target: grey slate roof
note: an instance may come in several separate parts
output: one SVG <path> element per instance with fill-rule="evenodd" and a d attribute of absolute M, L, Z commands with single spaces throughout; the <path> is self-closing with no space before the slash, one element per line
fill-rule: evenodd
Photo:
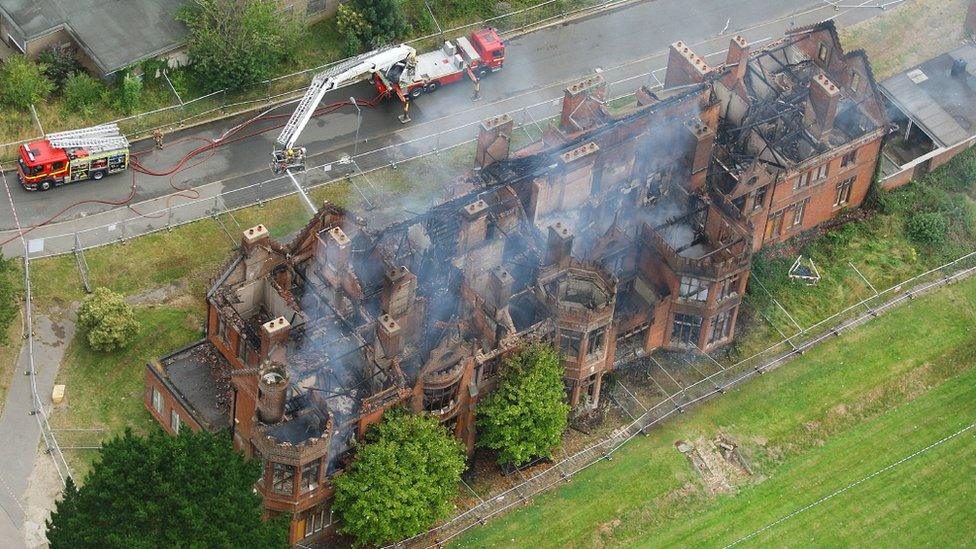
<path fill-rule="evenodd" d="M 950 147 L 967 140 L 976 135 L 976 60 L 976 46 L 964 45 L 881 82 L 880 87 L 885 96 L 891 101 L 940 145 L 944 147 Z M 950 77 L 950 69 L 957 58 L 967 62 L 966 72 L 958 77 Z"/>
<path fill-rule="evenodd" d="M 53 32 L 64 26 L 75 36 L 81 46 L 105 73 L 117 71 L 132 63 L 173 49 L 182 42 L 187 31 L 184 25 L 175 21 L 172 16 L 186 0 L 1 0 L 0 7 L 27 41 Z"/>

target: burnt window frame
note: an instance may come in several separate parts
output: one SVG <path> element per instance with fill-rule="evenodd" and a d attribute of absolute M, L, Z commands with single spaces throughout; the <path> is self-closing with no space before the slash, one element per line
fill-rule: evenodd
<path fill-rule="evenodd" d="M 306 463 L 302 467 L 300 481 L 300 494 L 306 494 L 320 487 L 321 485 L 322 458 L 319 458 Z M 314 468 L 314 478 L 307 474 Z"/>
<path fill-rule="evenodd" d="M 560 330 L 559 337 L 559 349 L 562 354 L 568 358 L 577 359 L 580 355 L 584 333 L 571 330 Z M 566 342 L 567 340 L 571 342 L 575 341 L 575 352 L 573 355 L 573 345 L 566 346 Z"/>
<path fill-rule="evenodd" d="M 741 273 L 736 273 L 724 279 L 721 283 L 718 300 L 723 300 L 738 295 L 738 289 L 741 279 Z"/>
<path fill-rule="evenodd" d="M 766 198 L 768 191 L 768 185 L 764 185 L 756 190 L 755 194 L 753 198 L 753 202 L 752 211 L 760 210 L 764 207 Z"/>
<path fill-rule="evenodd" d="M 710 345 L 727 339 L 731 336 L 732 320 L 737 307 L 733 307 L 723 312 L 717 314 L 712 320 L 712 328 L 708 343 Z"/>
<path fill-rule="evenodd" d="M 854 150 L 848 152 L 843 155 L 841 159 L 841 167 L 846 167 L 851 165 L 855 163 L 857 158 L 857 154 L 858 150 L 854 148 Z"/>
<path fill-rule="evenodd" d="M 458 388 L 458 383 L 454 383 L 444 387 L 428 389 L 426 386 L 423 390 L 422 401 L 423 409 L 430 412 L 438 412 L 450 407 L 454 401 Z"/>
<path fill-rule="evenodd" d="M 592 357 L 604 351 L 606 347 L 606 343 L 608 330 L 608 326 L 602 326 L 593 330 L 587 337 L 587 357 Z"/>
<path fill-rule="evenodd" d="M 296 466 L 291 464 L 274 461 L 271 468 L 271 491 L 276 494 L 294 496 L 295 484 Z M 285 470 L 290 469 L 291 475 L 285 475 L 279 478 L 279 467 Z M 289 490 L 280 489 L 279 486 L 283 487 L 289 484 Z"/>
<path fill-rule="evenodd" d="M 709 288 L 709 282 L 693 276 L 682 275 L 679 281 L 679 297 L 684 300 L 698 302 L 706 302 L 708 298 Z"/>
<path fill-rule="evenodd" d="M 698 347 L 698 341 L 701 336 L 701 331 L 703 323 L 703 317 L 697 315 L 693 315 L 682 313 L 675 313 L 672 322 L 672 326 L 671 343 L 686 346 Z M 697 323 L 693 320 L 697 318 Z"/>

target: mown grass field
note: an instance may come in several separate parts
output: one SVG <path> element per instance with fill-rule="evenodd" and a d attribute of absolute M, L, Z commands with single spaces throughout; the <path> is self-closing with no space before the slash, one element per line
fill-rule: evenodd
<path fill-rule="evenodd" d="M 586 470 L 563 487 L 537 497 L 533 503 L 469 533 L 455 542 L 456 547 L 517 546 L 521 547 L 662 546 L 724 546 L 976 422 L 976 280 L 969 280 L 911 303 L 811 351 L 796 360 L 633 441 L 612 457 Z M 976 439 L 971 431 L 763 532 L 749 543 L 776 546 L 926 545 L 958 546 L 976 543 L 976 511 L 971 504 L 976 494 Z M 735 440 L 753 474 L 735 484 L 733 492 L 711 496 L 694 467 L 675 447 L 675 441 L 711 440 L 720 433 Z"/>
<path fill-rule="evenodd" d="M 840 30 L 841 37 L 846 51 L 864 49 L 870 59 L 875 77 L 881 80 L 960 45 L 963 37 L 963 24 L 969 0 L 910 0 L 888 8 L 889 12 Z"/>

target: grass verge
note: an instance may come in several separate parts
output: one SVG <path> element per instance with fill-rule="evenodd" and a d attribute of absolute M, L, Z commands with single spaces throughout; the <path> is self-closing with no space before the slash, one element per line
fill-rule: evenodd
<path fill-rule="evenodd" d="M 740 324 L 732 356 L 747 356 L 781 339 L 777 329 L 789 335 L 797 331 L 793 319 L 803 328 L 873 295 L 874 289 L 882 290 L 973 251 L 976 240 L 976 203 L 973 199 L 976 176 L 976 149 L 970 149 L 923 178 L 893 191 L 880 191 L 871 198 L 868 208 L 849 212 L 842 225 L 831 229 L 817 228 L 800 235 L 781 245 L 765 249 L 754 257 L 745 308 L 748 321 Z M 788 271 L 798 254 L 812 259 L 823 277 L 814 287 L 790 281 Z M 910 221 L 923 213 L 935 216 L 946 224 L 947 231 L 935 241 L 919 240 L 919 235 L 912 231 Z"/>
<path fill-rule="evenodd" d="M 57 407 L 51 419 L 53 429 L 104 429 L 100 432 L 80 431 L 62 431 L 58 433 L 61 446 L 93 446 L 130 426 L 138 433 L 144 433 L 155 425 L 149 414 L 143 407 L 144 376 L 146 362 L 193 342 L 201 337 L 204 312 L 194 300 L 184 298 L 165 303 L 136 307 L 135 312 L 140 321 L 140 329 L 130 346 L 120 352 L 106 353 L 94 351 L 88 346 L 83 333 L 78 333 L 68 346 L 55 383 L 66 384 L 66 401 Z M 82 479 L 98 453 L 89 449 L 65 450 L 65 455 L 74 474 Z"/>
<path fill-rule="evenodd" d="M 851 26 L 840 29 L 841 38 L 846 50 L 863 49 L 868 55 L 876 78 L 882 80 L 959 45 L 963 35 L 963 24 L 969 0 L 913 0 L 888 8 L 888 12 Z"/>
<path fill-rule="evenodd" d="M 976 420 L 975 320 L 976 314 L 976 280 L 969 280 L 897 309 L 867 325 L 831 341 L 784 366 L 623 447 L 610 462 L 598 463 L 559 489 L 537 497 L 533 504 L 472 531 L 455 543 L 459 546 L 531 546 L 536 547 L 614 545 L 724 545 L 748 534 L 943 437 Z M 966 504 L 976 493 L 972 484 L 961 480 L 973 466 L 962 457 L 976 448 L 971 434 L 871 481 L 803 515 L 764 532 L 759 541 L 769 544 L 853 544 L 936 540 L 953 544 L 972 540 L 973 509 Z M 729 493 L 713 495 L 687 459 L 675 447 L 675 441 L 713 440 L 719 433 L 734 440 L 753 473 L 733 485 Z"/>

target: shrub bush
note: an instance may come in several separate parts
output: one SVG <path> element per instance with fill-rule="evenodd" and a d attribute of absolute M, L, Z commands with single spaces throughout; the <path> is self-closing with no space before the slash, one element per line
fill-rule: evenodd
<path fill-rule="evenodd" d="M 38 57 L 38 61 L 45 66 L 44 71 L 45 76 L 59 89 L 63 88 L 64 84 L 70 76 L 77 73 L 84 72 L 84 69 L 75 56 L 73 48 L 66 44 L 52 46 L 52 47 L 42 52 Z"/>
<path fill-rule="evenodd" d="M 941 212 L 924 212 L 909 217 L 906 223 L 906 230 L 910 238 L 918 244 L 927 245 L 938 245 L 944 243 L 948 235 L 949 227 L 949 222 L 946 216 Z"/>
<path fill-rule="evenodd" d="M 34 62 L 20 53 L 7 57 L 0 66 L 0 98 L 6 104 L 26 110 L 31 104 L 40 102 L 50 94 L 54 87 L 53 83 L 44 74 L 45 66 Z"/>
<path fill-rule="evenodd" d="M 107 90 L 103 83 L 97 80 L 87 73 L 75 73 L 66 79 L 63 89 L 63 95 L 65 106 L 68 110 L 75 111 L 90 115 L 94 112 L 94 107 L 104 101 Z"/>
<path fill-rule="evenodd" d="M 101 286 L 84 299 L 78 314 L 78 324 L 87 331 L 87 339 L 92 349 L 107 352 L 123 348 L 129 344 L 137 332 L 139 324 L 135 317 L 132 309 L 125 301 L 123 296 Z"/>
<path fill-rule="evenodd" d="M 143 86 L 143 78 L 132 74 L 126 74 L 120 81 L 118 90 L 119 98 L 119 105 L 126 114 L 130 114 L 136 110 L 140 105 Z"/>

